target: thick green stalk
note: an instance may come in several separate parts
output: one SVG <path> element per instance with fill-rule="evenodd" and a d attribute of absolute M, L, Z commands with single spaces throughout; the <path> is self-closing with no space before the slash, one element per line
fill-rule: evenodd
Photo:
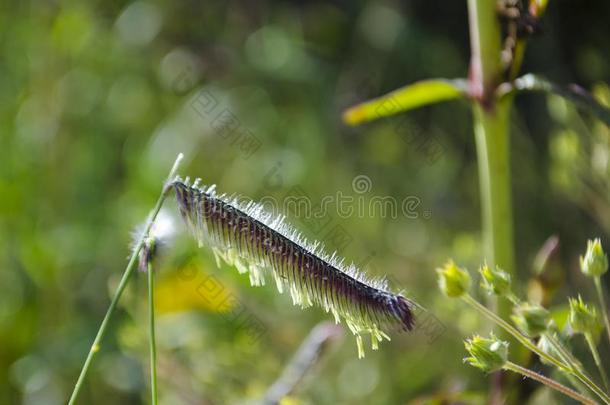
<path fill-rule="evenodd" d="M 511 201 L 508 120 L 512 98 L 497 104 L 494 96 L 496 88 L 500 81 L 502 72 L 500 27 L 496 12 L 496 0 L 468 0 L 468 7 L 471 49 L 470 72 L 470 94 L 475 102 L 473 106 L 473 119 L 477 153 L 484 247 L 484 259 L 492 267 L 498 265 L 510 274 L 513 270 L 512 215 Z M 491 301 L 491 305 L 497 305 L 496 311 L 506 318 L 510 312 L 510 306 L 504 303 Z M 492 384 L 492 391 L 496 391 L 503 386 L 497 375 L 497 383 Z"/>
<path fill-rule="evenodd" d="M 509 115 L 513 98 L 505 98 L 499 103 L 495 97 L 495 91 L 502 77 L 500 24 L 496 12 L 496 2 L 489 0 L 468 0 L 471 51 L 470 72 L 470 95 L 477 102 L 474 106 L 474 128 L 478 161 L 485 259 L 490 266 L 498 265 L 511 274 L 514 269 L 514 258 L 510 172 Z M 499 312 L 503 315 L 508 315 L 509 306 L 503 305 Z"/>
<path fill-rule="evenodd" d="M 158 394 L 157 393 L 157 384 L 156 361 L 156 349 L 155 326 L 154 303 L 154 277 L 152 261 L 148 261 L 147 265 L 148 281 L 148 299 L 149 321 L 149 337 L 150 359 L 150 371 L 151 393 L 151 401 L 152 405 L 157 405 Z"/>
<path fill-rule="evenodd" d="M 501 54 L 501 46 L 500 27 L 496 12 L 496 2 L 489 0 L 468 0 L 468 8 L 470 35 L 471 53 L 470 67 L 471 93 L 477 100 L 484 102 L 492 96 L 501 77 L 502 68 L 500 56 Z"/>
<path fill-rule="evenodd" d="M 551 388 L 584 404 L 591 405 L 596 405 L 595 401 L 578 393 L 554 380 L 511 362 L 508 360 L 503 368 L 517 373 L 529 378 L 533 379 Z"/>
<path fill-rule="evenodd" d="M 509 273 L 514 270 L 513 222 L 511 196 L 510 155 L 509 124 L 509 116 L 512 99 L 507 99 L 496 104 L 493 110 L 489 111 L 478 105 L 474 107 L 474 126 L 478 160 L 480 189 L 482 210 L 483 233 L 485 245 L 485 257 L 490 266 L 498 265 Z"/>
<path fill-rule="evenodd" d="M 158 199 L 155 206 L 148 219 L 145 228 L 133 249 L 132 254 L 121 279 L 98 331 L 89 351 L 73 391 L 69 400 L 68 405 L 74 405 L 79 394 L 92 362 L 95 356 L 100 349 L 102 339 L 104 338 L 110 319 L 114 313 L 119 300 L 132 274 L 138 263 L 138 256 L 143 246 L 145 241 L 149 236 L 150 231 L 168 193 L 170 189 L 168 185 L 175 175 L 183 155 L 179 154 L 170 172 L 167 180 L 164 184 L 161 194 Z"/>

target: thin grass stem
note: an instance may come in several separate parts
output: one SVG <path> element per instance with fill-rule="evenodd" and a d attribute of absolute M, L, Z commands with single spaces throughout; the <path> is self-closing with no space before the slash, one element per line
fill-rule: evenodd
<path fill-rule="evenodd" d="M 152 405 L 157 405 L 158 400 L 157 383 L 156 360 L 156 349 L 155 326 L 154 303 L 154 275 L 152 261 L 148 261 L 147 265 L 148 285 L 148 299 L 149 321 L 149 336 L 150 358 L 150 375 L 151 397 L 151 401 Z"/>
<path fill-rule="evenodd" d="M 129 261 L 100 326 L 89 351 L 69 400 L 68 405 L 74 405 L 81 390 L 94 358 L 99 351 L 101 346 L 101 342 L 106 334 L 109 322 L 116 309 L 119 300 L 126 287 L 131 276 L 138 263 L 138 256 L 148 236 L 156 218 L 170 189 L 169 184 L 173 179 L 183 157 L 183 154 L 179 154 L 175 161 L 153 210 L 149 216 L 146 225 L 133 250 Z"/>
<path fill-rule="evenodd" d="M 585 333 L 584 336 L 593 357 L 596 365 L 602 378 L 603 384 L 607 392 L 609 390 L 608 379 L 599 355 L 595 342 L 591 333 Z"/>
<path fill-rule="evenodd" d="M 601 312 L 604 320 L 605 328 L 609 344 L 610 342 L 610 322 L 606 303 L 601 283 L 601 279 L 599 275 L 598 277 L 594 277 L 594 282 L 596 289 L 599 301 L 600 301 Z"/>
<path fill-rule="evenodd" d="M 503 368 L 503 369 L 512 371 L 537 381 L 579 402 L 588 405 L 593 405 L 597 403 L 590 398 L 586 397 L 567 387 L 552 379 L 535 372 L 531 370 L 518 365 L 509 361 L 507 361 Z"/>

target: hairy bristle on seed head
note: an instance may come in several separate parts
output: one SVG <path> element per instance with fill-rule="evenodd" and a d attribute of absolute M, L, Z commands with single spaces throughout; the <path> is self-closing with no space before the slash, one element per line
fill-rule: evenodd
<path fill-rule="evenodd" d="M 359 356 L 363 356 L 362 334 L 370 334 L 373 349 L 384 338 L 389 339 L 384 330 L 398 327 L 406 331 L 411 330 L 414 324 L 414 303 L 401 295 L 388 291 L 386 280 L 372 280 L 367 278 L 353 265 L 347 266 L 335 254 L 328 256 L 319 243 L 311 244 L 293 228 L 284 222 L 284 216 L 276 217 L 269 214 L 258 204 L 251 202 L 245 203 L 237 198 L 216 194 L 215 186 L 198 187 L 198 179 L 192 186 L 187 177 L 184 181 L 178 178 L 173 183 L 180 212 L 190 230 L 200 246 L 206 245 L 211 247 L 219 263 L 221 259 L 237 268 L 240 273 L 249 273 L 251 285 L 264 285 L 266 276 L 273 278 L 280 293 L 286 290 L 290 292 L 294 304 L 304 307 L 316 305 L 333 314 L 337 324 L 342 318 L 357 338 Z"/>

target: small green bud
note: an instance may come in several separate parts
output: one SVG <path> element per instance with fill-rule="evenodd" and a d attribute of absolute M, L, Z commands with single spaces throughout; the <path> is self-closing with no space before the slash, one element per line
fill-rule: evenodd
<path fill-rule="evenodd" d="M 574 332 L 585 334 L 589 333 L 595 335 L 599 330 L 601 325 L 600 325 L 597 312 L 595 308 L 584 303 L 581 297 L 579 295 L 578 299 L 569 298 L 569 304 L 570 308 L 569 319 L 570 325 Z"/>
<path fill-rule="evenodd" d="M 500 340 L 491 334 L 489 339 L 487 339 L 477 335 L 465 342 L 465 347 L 471 357 L 464 358 L 464 361 L 488 373 L 501 369 L 506 364 L 508 353 L 508 343 Z"/>
<path fill-rule="evenodd" d="M 586 276 L 599 277 L 608 271 L 608 258 L 603 250 L 599 237 L 594 240 L 587 241 L 587 250 L 585 256 L 580 258 L 581 270 Z"/>
<path fill-rule="evenodd" d="M 485 264 L 479 270 L 482 277 L 481 287 L 490 294 L 501 296 L 505 296 L 511 294 L 511 278 L 509 274 L 496 266 L 494 270 Z"/>
<path fill-rule="evenodd" d="M 524 303 L 515 307 L 511 319 L 521 332 L 530 337 L 535 337 L 541 334 L 547 330 L 547 326 L 550 319 L 550 315 L 548 310 L 539 305 Z"/>
<path fill-rule="evenodd" d="M 450 259 L 443 268 L 437 268 L 439 286 L 442 292 L 449 297 L 459 297 L 466 293 L 470 289 L 471 279 L 469 273 L 465 270 L 460 268 Z"/>

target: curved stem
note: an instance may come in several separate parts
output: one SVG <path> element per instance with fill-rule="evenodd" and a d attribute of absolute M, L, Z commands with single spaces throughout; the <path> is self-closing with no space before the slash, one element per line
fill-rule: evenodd
<path fill-rule="evenodd" d="M 461 298 L 478 311 L 501 327 L 510 334 L 523 345 L 543 359 L 560 369 L 570 373 L 577 377 L 582 382 L 607 404 L 610 405 L 610 396 L 607 394 L 598 386 L 584 373 L 578 369 L 574 369 L 560 360 L 554 357 L 549 355 L 541 350 L 526 337 L 518 331 L 518 330 L 481 304 L 468 294 L 464 294 Z"/>
<path fill-rule="evenodd" d="M 554 380 L 511 362 L 507 361 L 503 368 L 514 372 L 535 380 L 573 399 L 587 405 L 591 404 L 593 405 L 597 403 L 593 400 L 584 396 Z"/>
<path fill-rule="evenodd" d="M 148 219 L 144 230 L 140 236 L 133 250 L 129 261 L 100 326 L 89 351 L 69 400 L 68 405 L 74 405 L 79 394 L 92 362 L 95 356 L 100 349 L 101 342 L 105 335 L 109 321 L 116 309 L 117 304 L 123 292 L 127 285 L 131 275 L 138 264 L 138 255 L 144 244 L 144 242 L 148 236 L 156 218 L 170 189 L 168 184 L 173 178 L 184 155 L 179 154 L 172 168 L 164 185 L 160 196 L 157 201 L 155 206 Z"/>
<path fill-rule="evenodd" d="M 331 340 L 339 340 L 342 336 L 342 329 L 332 322 L 322 322 L 313 328 L 309 334 L 302 343 L 293 357 L 283 371 L 281 375 L 268 389 L 259 405 L 273 405 L 281 403 L 283 398 L 291 394 L 299 385 L 302 380 L 323 357 L 323 353 Z"/>
<path fill-rule="evenodd" d="M 495 91 L 497 100 L 503 100 L 506 98 L 512 98 L 515 94 L 525 92 L 537 91 L 554 94 L 563 98 L 568 101 L 572 102 L 575 106 L 590 112 L 608 125 L 610 125 L 610 109 L 605 106 L 598 101 L 588 92 L 583 88 L 574 84 L 570 85 L 558 85 L 549 81 L 541 76 L 533 74 L 526 74 L 511 81 L 499 85 Z"/>
<path fill-rule="evenodd" d="M 601 278 L 598 276 L 594 278 L 594 282 L 600 304 L 602 314 L 609 343 L 610 343 L 610 322 L 607 308 L 601 283 Z"/>
<path fill-rule="evenodd" d="M 585 333 L 584 335 L 595 362 L 603 381 L 605 389 L 608 391 L 609 390 L 608 379 L 604 369 L 600 358 L 599 353 L 596 347 L 595 342 L 591 333 Z"/>

